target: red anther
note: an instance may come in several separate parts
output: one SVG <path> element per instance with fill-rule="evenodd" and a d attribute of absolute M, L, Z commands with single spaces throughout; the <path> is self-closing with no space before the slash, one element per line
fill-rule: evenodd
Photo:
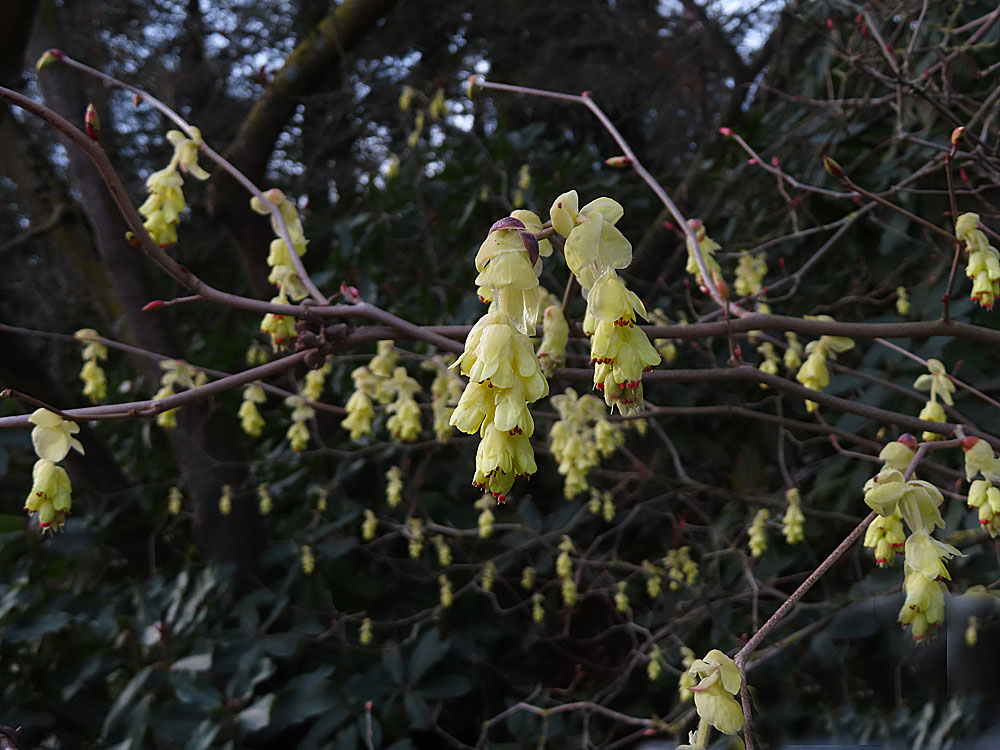
<path fill-rule="evenodd" d="M 165 304 L 163 300 L 154 300 L 149 302 L 141 308 L 143 312 L 158 308 L 163 307 Z"/>
<path fill-rule="evenodd" d="M 494 497 L 496 498 L 498 504 L 505 504 L 507 501 L 507 495 L 503 494 L 494 493 Z"/>

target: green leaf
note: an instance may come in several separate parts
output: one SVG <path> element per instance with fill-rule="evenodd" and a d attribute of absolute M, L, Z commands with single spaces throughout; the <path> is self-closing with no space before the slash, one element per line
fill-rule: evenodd
<path fill-rule="evenodd" d="M 153 666 L 147 666 L 138 672 L 129 682 L 114 702 L 105 719 L 102 729 L 102 736 L 106 738 L 109 733 L 122 719 L 125 712 L 131 708 L 137 696 L 153 673 Z"/>
<path fill-rule="evenodd" d="M 173 688 L 178 700 L 184 703 L 196 706 L 205 712 L 219 705 L 224 701 L 221 691 L 204 678 L 189 672 L 172 672 L 166 677 Z"/>
<path fill-rule="evenodd" d="M 171 665 L 170 671 L 181 671 L 202 672 L 209 670 L 212 665 L 212 652 L 191 655 L 178 660 Z"/>
<path fill-rule="evenodd" d="M 221 726 L 216 722 L 210 719 L 205 719 L 192 733 L 190 739 L 185 746 L 185 750 L 208 750 L 211 746 Z"/>
<path fill-rule="evenodd" d="M 276 697 L 273 692 L 259 698 L 250 706 L 239 713 L 236 718 L 237 722 L 245 729 L 250 732 L 258 731 L 269 725 L 271 712 Z"/>
<path fill-rule="evenodd" d="M 433 627 L 423 634 L 410 655 L 407 673 L 408 681 L 412 684 L 416 684 L 426 672 L 430 668 L 444 657 L 448 650 L 450 645 L 447 641 L 441 642 L 438 627 Z"/>

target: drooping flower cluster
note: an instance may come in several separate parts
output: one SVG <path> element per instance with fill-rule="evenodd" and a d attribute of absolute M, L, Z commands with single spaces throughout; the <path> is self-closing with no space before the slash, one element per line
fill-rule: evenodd
<path fill-rule="evenodd" d="M 258 499 L 258 507 L 259 513 L 263 516 L 269 515 L 273 509 L 273 501 L 266 483 L 262 483 L 257 486 L 256 490 Z"/>
<path fill-rule="evenodd" d="M 805 350 L 808 354 L 806 361 L 799 369 L 796 376 L 796 380 L 808 388 L 819 391 L 829 385 L 830 379 L 827 363 L 827 359 L 836 359 L 836 354 L 850 350 L 855 346 L 852 339 L 845 337 L 823 335 L 817 340 L 807 344 Z M 818 405 L 815 401 L 806 400 L 807 411 L 813 412 L 818 409 Z M 831 316 L 822 315 L 807 318 L 832 322 Z"/>
<path fill-rule="evenodd" d="M 885 468 L 865 485 L 865 502 L 883 518 L 899 517 L 911 531 L 904 544 L 904 590 L 906 598 L 899 615 L 900 624 L 911 626 L 912 637 L 918 641 L 934 631 L 943 622 L 945 586 L 940 579 L 951 579 L 944 561 L 961 553 L 957 549 L 930 536 L 934 528 L 945 525 L 939 510 L 943 498 L 939 490 L 930 483 L 915 479 L 906 480 L 902 469 L 898 469 L 916 444 L 911 435 L 882 450 Z"/>
<path fill-rule="evenodd" d="M 419 435 L 421 426 L 420 421 L 420 409 L 414 397 L 420 389 L 420 384 L 413 378 L 408 375 L 404 367 L 396 367 L 387 385 L 395 396 L 395 400 L 386 407 L 391 416 L 387 420 L 386 426 L 391 437 L 395 440 L 406 442 L 413 442 Z"/>
<path fill-rule="evenodd" d="M 481 438 L 477 453 L 474 486 L 491 492 L 500 502 L 504 501 L 517 476 L 529 476 L 537 471 L 530 439 L 535 426 L 527 406 L 548 394 L 548 384 L 542 373 L 528 334 L 533 333 L 539 305 L 537 274 L 541 268 L 539 244 L 520 217 L 512 216 L 495 223 L 477 255 L 475 263 L 479 275 L 474 282 L 491 290 L 493 301 L 490 310 L 471 329 L 466 340 L 464 351 L 455 364 L 470 379 L 450 420 L 451 424 L 467 434 L 479 433 Z M 530 224 L 540 226 L 540 222 L 528 212 L 516 212 Z"/>
<path fill-rule="evenodd" d="M 897 554 L 902 551 L 905 543 L 905 533 L 901 516 L 897 511 L 889 515 L 880 515 L 875 518 L 866 531 L 863 546 L 873 549 L 876 562 L 879 567 L 887 567 L 893 564 Z M 917 440 L 911 435 L 905 433 L 896 441 L 891 442 L 882 449 L 879 457 L 884 463 L 883 470 L 892 469 L 898 472 L 905 472 L 914 455 Z M 877 481 L 876 477 L 869 480 L 865 486 L 866 492 L 874 487 Z"/>
<path fill-rule="evenodd" d="M 762 313 L 771 313 L 770 307 L 764 299 L 764 291 L 763 280 L 767 273 L 766 257 L 764 251 L 756 254 L 743 254 L 739 259 L 735 275 L 735 291 L 742 296 L 756 295 L 756 311 Z"/>
<path fill-rule="evenodd" d="M 289 446 L 293 452 L 303 452 L 308 446 L 310 435 L 306 422 L 315 417 L 315 411 L 301 395 L 292 395 L 285 398 L 285 404 L 292 408 L 291 424 L 286 432 L 286 437 L 289 441 Z"/>
<path fill-rule="evenodd" d="M 439 442 L 446 442 L 450 436 L 452 428 L 450 420 L 464 389 L 461 380 L 449 370 L 451 355 L 437 355 L 431 360 L 423 362 L 421 366 L 425 369 L 434 370 L 435 376 L 430 388 L 433 419 L 433 428 Z"/>
<path fill-rule="evenodd" d="M 721 276 L 721 269 L 713 254 L 722 247 L 707 235 L 707 231 L 701 219 L 691 219 L 687 222 L 694 234 L 698 244 L 698 249 L 710 278 L 707 282 L 703 277 L 699 268 L 693 244 L 688 240 L 686 244 L 688 252 L 686 271 L 694 276 L 698 285 L 702 292 L 707 293 L 708 289 L 708 283 L 715 283 Z"/>
<path fill-rule="evenodd" d="M 304 381 L 301 392 L 304 398 L 308 401 L 316 402 L 320 400 L 325 385 L 325 381 L 332 368 L 332 362 L 328 359 L 321 367 L 307 372 Z"/>
<path fill-rule="evenodd" d="M 560 305 L 552 305 L 544 309 L 543 324 L 543 337 L 537 352 L 543 374 L 547 377 L 551 377 L 557 370 L 564 366 L 569 334 L 569 327 Z"/>
<path fill-rule="evenodd" d="M 955 233 L 965 244 L 968 255 L 966 270 L 967 277 L 973 280 L 973 285 L 969 298 L 984 308 L 992 309 L 997 296 L 1000 295 L 1000 252 L 990 244 L 984 232 L 978 228 L 980 217 L 975 213 L 966 213 L 959 216 L 955 225 Z"/>
<path fill-rule="evenodd" d="M 914 387 L 920 390 L 930 390 L 930 398 L 919 414 L 919 418 L 936 422 L 946 422 L 946 415 L 943 407 L 938 401 L 938 396 L 946 404 L 950 406 L 954 404 L 952 394 L 956 388 L 954 384 L 949 378 L 943 363 L 936 359 L 929 359 L 926 363 L 930 374 L 924 374 L 918 377 L 914 383 Z M 943 435 L 935 432 L 925 431 L 922 435 L 923 441 L 943 440 Z"/>
<path fill-rule="evenodd" d="M 783 361 L 786 368 L 789 372 L 797 372 L 802 365 L 802 358 L 804 351 L 796 333 L 790 331 L 785 333 L 787 347 L 784 354 Z"/>
<path fill-rule="evenodd" d="M 230 484 L 224 484 L 221 489 L 218 504 L 219 513 L 224 516 L 228 516 L 232 510 L 232 488 Z"/>
<path fill-rule="evenodd" d="M 307 297 L 308 293 L 292 261 L 291 250 L 281 235 L 280 224 L 271 211 L 271 205 L 277 208 L 297 256 L 304 255 L 308 244 L 297 209 L 281 190 L 274 188 L 264 192 L 265 201 L 256 196 L 251 199 L 251 208 L 257 213 L 270 216 L 271 225 L 276 237 L 271 241 L 267 263 L 271 270 L 267 280 L 278 288 L 278 295 L 271 300 L 274 304 L 287 305 Z M 285 346 L 296 336 L 293 317 L 268 313 L 261 322 L 261 330 L 270 336 L 273 349 L 277 350 Z"/>
<path fill-rule="evenodd" d="M 74 338 L 86 343 L 80 355 L 84 363 L 79 375 L 84 384 L 83 394 L 93 403 L 98 403 L 106 398 L 107 392 L 107 383 L 105 373 L 98 362 L 107 359 L 107 347 L 98 341 L 99 334 L 94 329 L 80 329 L 74 333 Z"/>
<path fill-rule="evenodd" d="M 553 228 L 566 238 L 564 253 L 567 264 L 586 295 L 588 304 L 583 329 L 591 339 L 591 360 L 595 365 L 594 384 L 597 389 L 603 391 L 606 403 L 624 414 L 638 413 L 643 407 L 642 373 L 657 366 L 662 360 L 642 330 L 635 326 L 636 316 L 648 319 L 644 305 L 617 275 L 616 270 L 628 266 L 632 256 L 631 244 L 615 226 L 624 213 L 622 206 L 610 198 L 598 198 L 580 209 L 576 190 L 559 195 L 549 210 Z"/>
<path fill-rule="evenodd" d="M 748 545 L 752 558 L 758 558 L 766 551 L 767 547 L 766 525 L 770 515 L 769 509 L 760 509 L 755 515 L 748 532 Z"/>
<path fill-rule="evenodd" d="M 992 447 L 984 440 L 973 436 L 963 439 L 962 446 L 965 452 L 965 471 L 967 480 L 971 482 L 967 500 L 968 507 L 978 509 L 980 524 L 989 531 L 991 537 L 996 537 L 1000 531 L 1000 490 L 995 484 L 1000 481 L 1000 460 L 994 455 Z M 978 474 L 982 475 L 981 479 L 972 479 Z"/>
<path fill-rule="evenodd" d="M 735 736 L 743 726 L 743 715 L 741 706 L 734 696 L 739 692 L 741 684 L 740 673 L 734 661 L 720 650 L 713 649 L 702 659 L 695 660 L 687 671 L 701 680 L 688 688 L 694 695 L 696 710 L 702 722 L 706 722 L 724 734 Z M 698 733 L 704 741 L 703 731 L 700 727 Z M 700 747 L 705 747 L 705 742 L 695 743 Z"/>
<path fill-rule="evenodd" d="M 47 409 L 41 408 L 30 414 L 29 421 L 35 425 L 31 434 L 32 443 L 38 458 L 32 470 L 33 485 L 23 507 L 32 515 L 37 515 L 40 529 L 55 531 L 63 528 L 66 515 L 71 511 L 72 491 L 70 479 L 65 469 L 58 465 L 72 449 L 84 454 L 83 446 L 77 438 L 73 437 L 80 429 L 76 423 L 65 419 Z"/>
<path fill-rule="evenodd" d="M 377 378 L 367 366 L 361 366 L 352 371 L 351 376 L 355 389 L 345 405 L 347 416 L 341 423 L 342 427 L 350 431 L 351 439 L 356 441 L 372 432 L 372 423 L 375 416 L 373 400 L 376 396 L 378 382 Z"/>
<path fill-rule="evenodd" d="M 160 366 L 164 373 L 161 377 L 159 390 L 154 395 L 154 401 L 174 395 L 178 387 L 188 389 L 196 388 L 204 384 L 207 379 L 206 374 L 182 360 L 164 360 L 160 362 Z M 157 424 L 164 429 L 170 429 L 176 427 L 176 407 L 159 413 L 156 418 Z"/>
<path fill-rule="evenodd" d="M 564 492 L 566 499 L 570 500 L 588 489 L 586 474 L 599 463 L 601 457 L 608 458 L 625 440 L 621 430 L 607 419 L 605 411 L 599 400 L 587 394 L 579 396 L 571 387 L 564 392 L 549 399 L 561 417 L 551 426 L 549 448 L 558 463 L 558 471 L 565 477 Z"/>
<path fill-rule="evenodd" d="M 174 154 L 166 167 L 151 174 L 146 181 L 148 197 L 138 210 L 145 220 L 143 225 L 154 241 L 162 247 L 178 242 L 176 226 L 186 205 L 182 189 L 183 179 L 180 172 L 185 172 L 199 180 L 205 180 L 211 175 L 197 164 L 198 151 L 201 145 L 201 134 L 197 128 L 191 127 L 192 139 L 177 130 L 169 130 L 166 137 L 174 147 Z"/>
<path fill-rule="evenodd" d="M 664 560 L 667 569 L 666 573 L 669 579 L 668 588 L 673 591 L 678 591 L 683 583 L 691 587 L 697 579 L 699 572 L 698 564 L 690 557 L 690 546 L 683 546 L 676 549 L 669 550 Z"/>
<path fill-rule="evenodd" d="M 904 286 L 898 286 L 896 289 L 896 310 L 899 315 L 903 317 L 908 317 L 911 310 L 911 305 L 906 287 Z"/>
<path fill-rule="evenodd" d="M 786 511 L 782 519 L 782 531 L 788 544 L 800 543 L 804 538 L 804 526 L 805 518 L 801 508 L 801 497 L 798 488 L 788 488 L 785 494 L 787 505 Z"/>
<path fill-rule="evenodd" d="M 243 388 L 242 401 L 237 414 L 241 422 L 241 427 L 246 434 L 255 437 L 260 436 L 265 422 L 259 411 L 258 404 L 266 402 L 266 394 L 260 385 L 252 383 Z"/>
<path fill-rule="evenodd" d="M 564 606 L 573 607 L 577 600 L 578 592 L 573 573 L 573 565 L 570 555 L 574 550 L 573 540 L 567 535 L 563 535 L 559 548 L 560 553 L 556 560 L 556 574 L 561 582 L 561 593 Z"/>
<path fill-rule="evenodd" d="M 385 475 L 386 483 L 386 501 L 390 508 L 394 508 L 402 502 L 403 483 L 400 470 L 398 466 L 392 466 L 387 471 Z"/>

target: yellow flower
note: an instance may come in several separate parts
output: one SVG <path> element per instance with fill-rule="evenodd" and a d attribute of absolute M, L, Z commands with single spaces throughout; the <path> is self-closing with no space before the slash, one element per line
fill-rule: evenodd
<path fill-rule="evenodd" d="M 796 488 L 790 488 L 785 493 L 787 504 L 787 508 L 782 520 L 782 530 L 787 542 L 793 544 L 800 542 L 804 539 L 804 524 L 805 518 L 801 509 L 800 491 Z"/>
<path fill-rule="evenodd" d="M 749 529 L 749 547 L 752 557 L 756 558 L 761 556 L 767 548 L 766 525 L 770 515 L 768 509 L 760 509 L 755 516 Z"/>
<path fill-rule="evenodd" d="M 31 434 L 32 442 L 36 453 L 40 458 L 55 462 L 63 460 L 71 448 L 84 455 L 84 449 L 80 441 L 72 436 L 79 432 L 80 428 L 75 422 L 69 421 L 46 409 L 40 407 L 30 415 L 29 421 L 35 425 Z"/>
<path fill-rule="evenodd" d="M 23 507 L 32 515 L 37 514 L 39 525 L 42 530 L 59 530 L 64 526 L 65 518 L 71 508 L 71 484 L 67 472 L 52 460 L 41 457 L 35 464 L 32 472 L 33 484 Z"/>
<path fill-rule="evenodd" d="M 866 531 L 863 546 L 873 549 L 876 562 L 879 567 L 891 566 L 895 560 L 897 553 L 903 549 L 905 540 L 905 535 L 902 518 L 897 513 L 889 516 L 877 515 Z"/>
<path fill-rule="evenodd" d="M 698 716 L 726 735 L 735 735 L 743 727 L 743 716 L 741 707 L 734 697 L 739 692 L 741 684 L 740 672 L 731 658 L 717 649 L 713 649 L 702 659 L 695 660 L 689 669 L 691 673 L 702 678 L 696 685 L 691 686 Z"/>
<path fill-rule="evenodd" d="M 956 388 L 954 384 L 949 378 L 944 366 L 938 359 L 930 359 L 926 363 L 930 374 L 924 374 L 918 377 L 914 383 L 914 387 L 920 390 L 930 390 L 931 401 L 936 401 L 939 396 L 947 405 L 954 405 L 952 394 Z"/>
<path fill-rule="evenodd" d="M 946 421 L 946 417 L 943 406 L 934 400 L 928 400 L 919 414 L 919 418 L 924 420 L 942 423 Z M 936 441 L 944 439 L 944 435 L 927 430 L 922 433 L 922 440 L 927 441 Z"/>
<path fill-rule="evenodd" d="M 974 436 L 963 438 L 962 445 L 965 456 L 965 472 L 967 481 L 971 481 L 977 473 L 981 473 L 984 478 L 993 482 L 1000 481 L 1000 460 L 995 457 L 992 448 L 989 443 Z"/>
<path fill-rule="evenodd" d="M 243 400 L 238 411 L 238 415 L 241 421 L 241 426 L 244 432 L 251 436 L 256 437 L 260 435 L 265 422 L 258 409 L 257 404 L 262 403 L 267 399 L 261 386 L 254 384 L 250 384 L 243 389 Z"/>

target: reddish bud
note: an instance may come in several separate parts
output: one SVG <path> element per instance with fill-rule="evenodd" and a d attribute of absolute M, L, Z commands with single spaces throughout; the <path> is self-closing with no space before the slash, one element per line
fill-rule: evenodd
<path fill-rule="evenodd" d="M 669 221 L 664 221 L 662 224 L 664 228 L 670 231 L 675 231 L 677 226 L 673 223 Z"/>
<path fill-rule="evenodd" d="M 955 128 L 952 132 L 951 137 L 951 144 L 956 147 L 963 141 L 965 134 L 965 126 L 960 126 Z"/>
<path fill-rule="evenodd" d="M 622 155 L 611 157 L 605 160 L 604 164 L 608 166 L 620 168 L 629 166 L 633 164 L 632 158 Z"/>
<path fill-rule="evenodd" d="M 139 106 L 139 105 L 142 101 L 142 96 L 137 93 L 134 93 L 132 99 L 133 105 L 135 106 Z"/>
<path fill-rule="evenodd" d="M 893 45 L 889 43 L 886 43 L 886 49 L 889 54 L 894 54 L 895 51 Z"/>
<path fill-rule="evenodd" d="M 826 26 L 829 31 L 833 32 L 835 29 L 834 20 L 830 17 L 829 16 L 826 20 Z"/>
<path fill-rule="evenodd" d="M 751 158 L 747 161 L 748 165 L 756 165 L 758 162 L 756 158 Z"/>
<path fill-rule="evenodd" d="M 779 256 L 779 265 L 783 271 L 786 267 L 786 265 L 785 260 L 783 256 Z"/>
<path fill-rule="evenodd" d="M 962 439 L 961 446 L 964 451 L 969 451 L 978 443 L 980 439 L 974 436 L 968 436 Z"/>
<path fill-rule="evenodd" d="M 137 248 L 141 247 L 141 243 L 138 237 L 134 232 L 128 231 L 125 235 L 126 239 L 132 246 Z"/>
<path fill-rule="evenodd" d="M 912 451 L 917 450 L 917 441 L 914 435 L 909 433 L 903 433 L 897 438 L 897 442 L 900 442 Z"/>
<path fill-rule="evenodd" d="M 824 167 L 830 174 L 839 180 L 843 180 L 846 176 L 842 168 L 835 160 L 828 156 L 824 155 L 823 158 Z"/>
<path fill-rule="evenodd" d="M 154 300 L 149 302 L 140 309 L 144 312 L 159 308 L 164 306 L 164 300 Z"/>
<path fill-rule="evenodd" d="M 87 105 L 85 113 L 85 128 L 87 133 L 91 140 L 98 142 L 100 138 L 100 123 L 97 111 L 93 104 L 91 103 Z"/>
<path fill-rule="evenodd" d="M 582 92 L 581 92 L 580 96 L 584 98 L 590 98 L 592 95 L 591 91 L 587 90 Z"/>
<path fill-rule="evenodd" d="M 780 163 L 777 157 L 773 156 L 771 159 L 771 165 L 776 168 L 780 168 Z"/>
<path fill-rule="evenodd" d="M 959 170 L 960 177 L 964 182 L 968 183 L 970 182 L 967 175 L 965 168 L 964 167 Z"/>
<path fill-rule="evenodd" d="M 718 132 L 724 137 L 729 138 L 733 137 L 734 133 L 732 129 L 728 127 L 720 127 Z"/>
<path fill-rule="evenodd" d="M 347 301 L 356 303 L 361 301 L 360 293 L 357 288 L 346 284 L 346 282 L 342 282 L 340 288 L 340 293 Z"/>
<path fill-rule="evenodd" d="M 36 64 L 36 71 L 40 71 L 60 60 L 63 58 L 63 54 L 61 50 L 57 49 L 49 49 L 39 59 Z"/>
<path fill-rule="evenodd" d="M 496 231 L 504 230 L 517 229 L 523 230 L 526 226 L 519 219 L 509 216 L 499 220 L 492 225 L 488 233 L 491 234 Z"/>

